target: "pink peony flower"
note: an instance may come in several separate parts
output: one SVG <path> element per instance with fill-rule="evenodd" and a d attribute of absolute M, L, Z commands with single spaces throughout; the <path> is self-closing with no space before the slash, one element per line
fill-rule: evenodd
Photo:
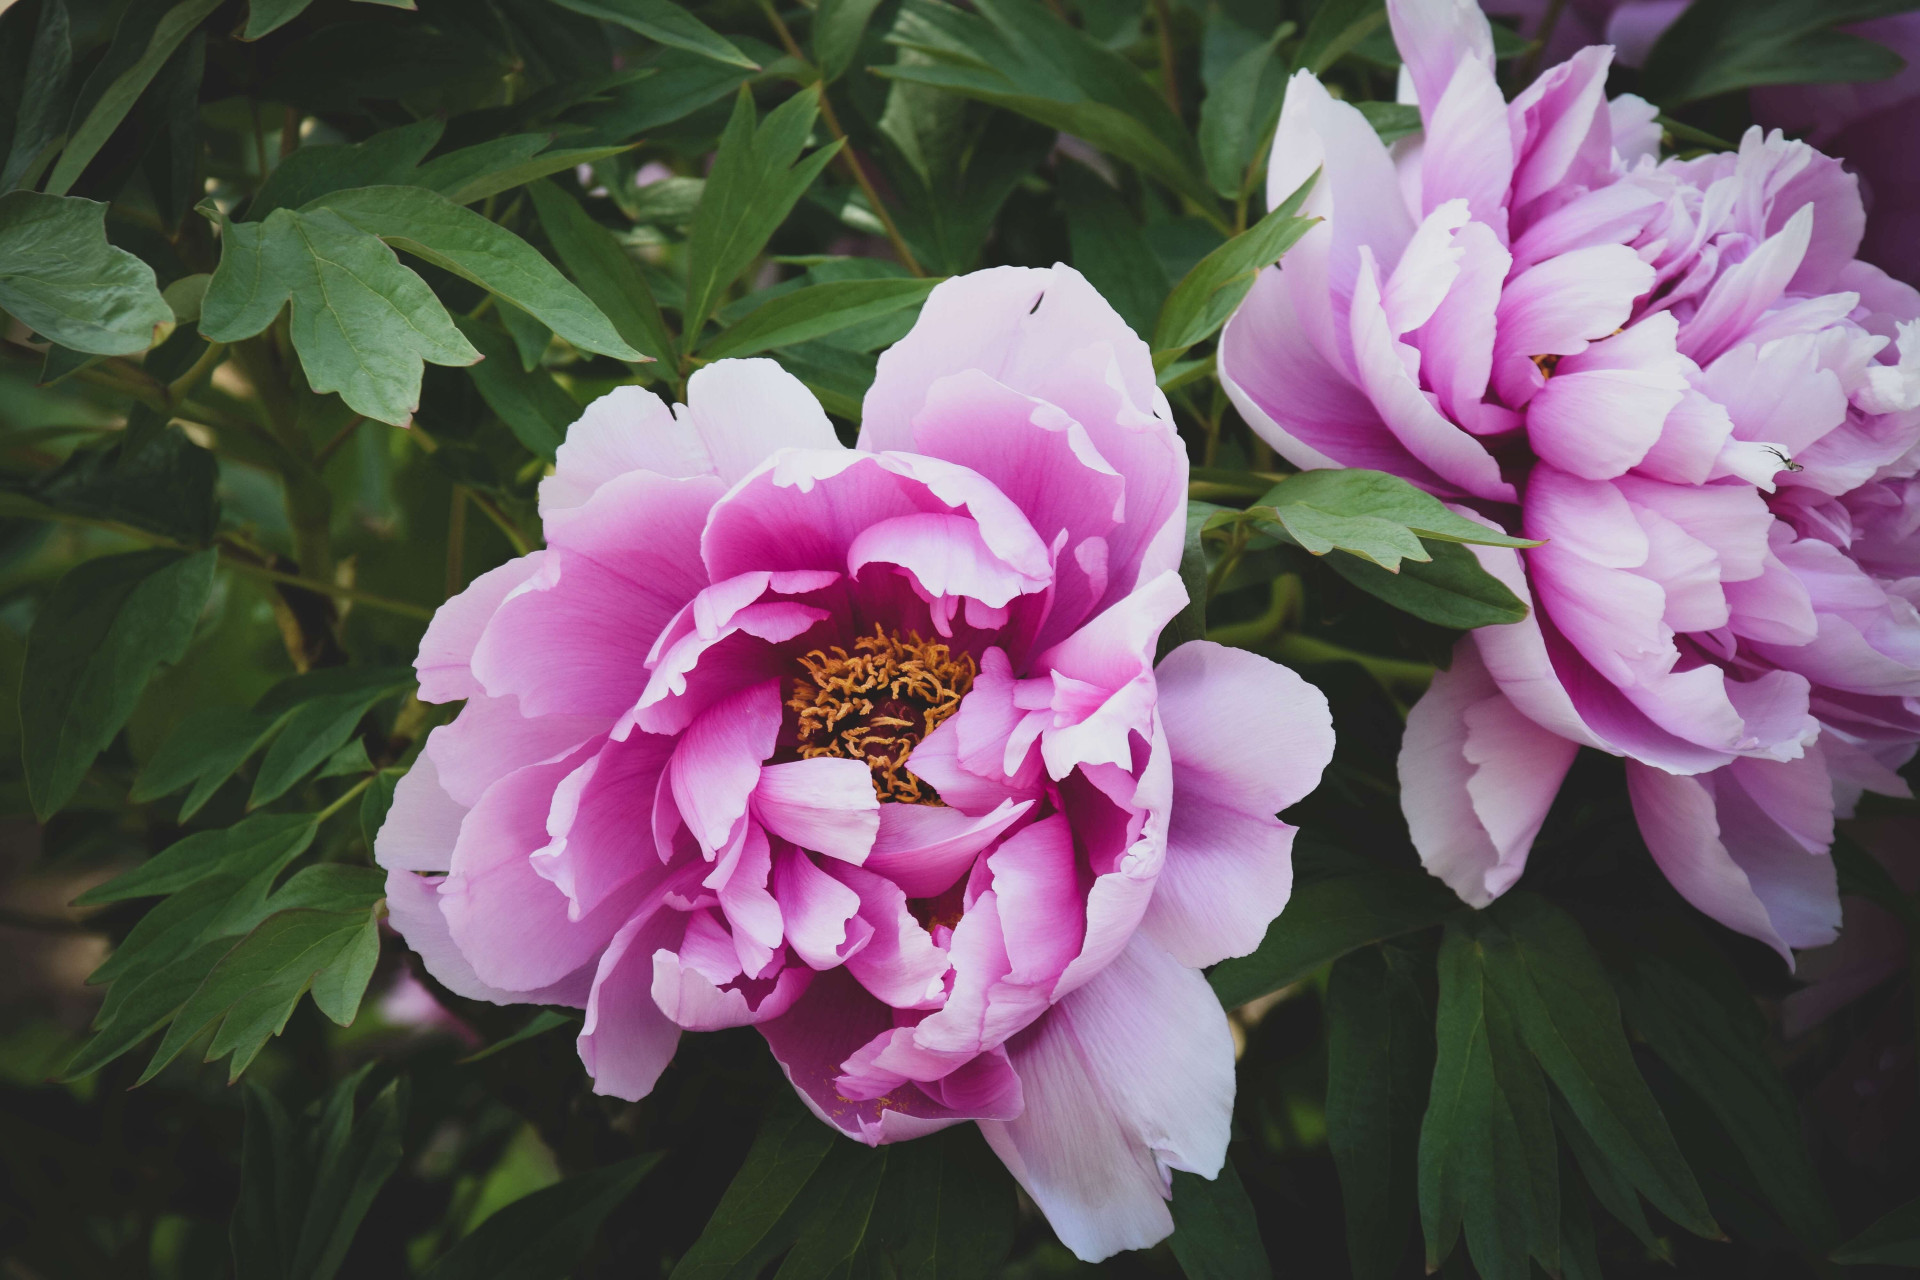
<path fill-rule="evenodd" d="M 1920 580 L 1912 576 L 1913 476 L 1920 466 L 1920 294 L 1855 258 L 1863 216 L 1853 177 L 1806 145 L 1752 130 L 1737 153 L 1661 163 L 1649 105 L 1603 95 L 1610 49 L 1584 48 L 1506 104 L 1494 83 L 1489 27 L 1470 0 L 1393 0 L 1388 10 L 1427 129 L 1388 151 L 1357 112 L 1304 73 L 1292 81 L 1274 145 L 1269 194 L 1276 199 L 1321 169 L 1308 209 L 1327 219 L 1257 284 L 1221 339 L 1220 374 L 1248 423 L 1296 465 L 1384 468 L 1544 546 L 1529 551 L 1475 550 L 1534 610 L 1526 622 L 1474 632 L 1409 717 L 1401 763 L 1404 810 L 1424 862 L 1471 904 L 1484 904 L 1512 886 L 1578 746 L 1622 755 L 1641 831 L 1664 873 L 1699 909 L 1782 952 L 1831 941 L 1839 916 L 1828 850 L 1834 821 L 1864 789 L 1905 794 L 1895 769 L 1920 739 Z"/>
<path fill-rule="evenodd" d="M 628 387 L 597 401 L 575 426 L 540 494 L 548 548 L 487 573 L 436 615 L 416 661 L 424 699 L 467 701 L 403 780 L 378 843 L 394 920 L 437 979 L 470 998 L 584 1005 L 579 1052 L 599 1091 L 635 1100 L 650 1091 L 684 1030 L 757 1025 L 807 1106 L 846 1134 L 873 1145 L 973 1120 L 1073 1250 L 1090 1260 L 1167 1236 L 1170 1169 L 1216 1176 L 1224 1157 L 1234 1083 L 1230 1030 L 1198 967 L 1253 949 L 1289 897 L 1292 829 L 1273 816 L 1315 787 L 1333 746 L 1325 699 L 1292 673 L 1252 654 L 1193 641 L 1154 664 L 1157 635 L 1187 599 L 1179 581 L 1188 465 L 1143 344 L 1075 271 L 990 270 L 939 285 L 913 331 L 881 359 L 857 449 L 842 448 L 812 395 L 770 360 L 721 361 L 692 375 L 684 408 Z"/>

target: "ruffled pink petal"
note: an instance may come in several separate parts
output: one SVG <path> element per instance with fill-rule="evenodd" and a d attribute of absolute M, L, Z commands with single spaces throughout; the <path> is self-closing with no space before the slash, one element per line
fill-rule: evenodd
<path fill-rule="evenodd" d="M 1416 97 L 1428 120 L 1461 65 L 1469 64 L 1484 70 L 1490 80 L 1494 69 L 1494 54 L 1490 24 L 1472 0 L 1392 0 L 1386 7 L 1395 44 L 1402 54 Z"/>
<path fill-rule="evenodd" d="M 867 860 L 882 822 L 882 810 L 868 766 L 857 760 L 823 757 L 763 766 L 752 799 L 753 812 L 769 833 L 807 849 L 859 865 Z"/>
<path fill-rule="evenodd" d="M 678 945 L 684 930 L 686 917 L 677 911 L 661 910 L 631 919 L 614 936 L 599 961 L 577 1043 L 578 1054 L 598 1093 L 636 1102 L 648 1095 L 674 1054 L 681 1029 L 663 1013 L 651 995 L 654 952 Z"/>
<path fill-rule="evenodd" d="M 1167 854 L 1141 927 L 1181 963 L 1201 967 L 1253 951 L 1290 896 L 1293 829 L 1273 816 L 1314 789 L 1332 756 L 1334 735 L 1326 697 L 1291 671 L 1257 655 L 1204 641 L 1192 641 L 1173 651 L 1158 665 L 1159 711 L 1171 756 L 1174 791 Z"/>
<path fill-rule="evenodd" d="M 1152 655 L 1160 631 L 1186 603 L 1186 591 L 1175 572 L 1167 572 L 1150 581 L 1034 660 L 1034 668 L 1077 683 L 1078 688 L 1062 690 L 1057 679 L 1053 722 L 1042 734 L 1042 752 L 1050 776 L 1058 780 L 1078 766 L 1104 763 L 1131 768 L 1133 735 L 1145 735 L 1153 704 Z M 1091 699 L 1082 695 L 1085 690 L 1095 691 Z"/>
<path fill-rule="evenodd" d="M 491 784 L 516 769 L 567 755 L 590 739 L 605 734 L 609 722 L 604 717 L 563 715 L 524 717 L 513 697 L 493 698 L 478 693 L 468 699 L 458 716 L 450 723 L 431 730 L 421 756 L 433 760 L 441 784 L 458 803 L 471 807 Z"/>
<path fill-rule="evenodd" d="M 1234 1089 L 1232 1043 L 1225 1015 L 1198 971 L 1181 965 L 1146 938 L 1136 938 L 1102 975 L 1069 996 L 1007 1047 L 1027 1104 L 1017 1119 L 982 1121 L 983 1134 L 1068 1247 L 1084 1261 L 1098 1261 L 1124 1249 L 1149 1247 L 1172 1232 L 1167 1203 L 1172 1168 L 1216 1178 L 1225 1159 Z"/>
<path fill-rule="evenodd" d="M 870 854 L 862 865 L 898 884 L 911 897 L 933 897 L 945 891 L 970 869 L 976 856 L 1034 807 L 1035 801 L 1004 798 L 985 814 L 971 814 L 950 805 L 934 806 L 887 804 L 880 807 L 878 832 Z"/>
<path fill-rule="evenodd" d="M 740 977 L 736 960 L 731 974 L 718 981 L 671 950 L 663 948 L 653 952 L 651 994 L 658 1008 L 676 1025 L 686 1030 L 707 1031 L 754 1024 L 780 1017 L 800 998 L 814 978 L 814 971 L 806 966 L 789 965 L 770 978 L 754 979 Z M 710 919 L 703 914 L 695 914 L 694 920 Z"/>
<path fill-rule="evenodd" d="M 709 855 L 728 845 L 760 779 L 762 762 L 772 754 L 781 723 L 782 707 L 778 682 L 768 681 L 739 691 L 702 712 L 689 726 L 674 749 L 670 773 L 672 793 L 686 824 Z"/>
<path fill-rule="evenodd" d="M 423 636 L 414 664 L 419 681 L 419 697 L 426 702 L 446 702 L 469 698 L 485 692 L 471 670 L 475 650 L 486 627 L 506 597 L 538 572 L 547 552 L 536 551 L 483 573 L 436 611 Z"/>
<path fill-rule="evenodd" d="M 913 1083 L 901 1083 L 884 1096 L 850 1101 L 837 1086 L 843 1062 L 868 1041 L 890 1030 L 892 1014 L 843 971 L 837 970 L 817 975 L 804 997 L 779 1018 L 761 1023 L 760 1030 L 803 1102 L 823 1121 L 869 1146 L 916 1137 L 968 1119 L 1005 1117 L 1021 1113 L 1021 1083 L 1002 1054 L 983 1054 L 949 1093 L 954 1099 L 970 1104 L 965 1110 L 942 1104 Z"/>
<path fill-rule="evenodd" d="M 1794 215 L 1778 233 L 1769 237 L 1744 260 L 1722 272 L 1680 333 L 1679 350 L 1704 365 L 1740 340 L 1754 322 L 1779 299 L 1801 265 L 1809 247 L 1813 230 L 1813 210 L 1809 205 Z"/>
<path fill-rule="evenodd" d="M 1739 762 L 1743 777 L 1724 770 L 1696 777 L 1677 777 L 1629 760 L 1627 778 L 1635 813 L 1649 849 L 1669 881 L 1693 905 L 1726 926 L 1771 945 L 1791 967 L 1793 948 L 1823 946 L 1834 938 L 1841 919 L 1832 859 L 1807 852 L 1800 839 L 1761 812 L 1750 797 L 1753 790 L 1780 785 L 1795 786 L 1795 775 L 1811 775 L 1824 784 L 1826 769 L 1815 751 L 1803 759 L 1783 764 L 1753 761 Z"/>
<path fill-rule="evenodd" d="M 1476 439 L 1443 417 L 1422 390 L 1408 361 L 1417 362 L 1417 353 L 1394 336 L 1382 305 L 1380 286 L 1371 250 L 1362 246 L 1351 312 L 1351 336 L 1359 379 L 1392 434 L 1415 456 L 1457 492 L 1498 501 L 1514 501 L 1513 486 L 1501 478 L 1498 463 Z M 1410 251 L 1402 267 L 1429 269 L 1423 264 L 1415 264 Z"/>
<path fill-rule="evenodd" d="M 1619 476 L 1639 463 L 1660 438 L 1665 421 L 1688 391 L 1687 370 L 1691 364 L 1673 350 L 1677 325 L 1669 313 L 1661 313 L 1560 361 L 1556 371 L 1529 404 L 1526 419 L 1529 440 L 1540 459 L 1568 473 L 1593 480 Z"/>
<path fill-rule="evenodd" d="M 483 983 L 505 990 L 526 991 L 548 987 L 593 960 L 651 891 L 658 892 L 656 877 L 636 878 L 576 921 L 570 918 L 567 896 L 533 869 L 529 855 L 547 844 L 546 822 L 556 786 L 586 758 L 584 750 L 560 761 L 530 766 L 508 775 L 488 788 L 464 820 L 451 860 L 451 871 L 440 886 L 440 902 L 452 937 Z"/>
<path fill-rule="evenodd" d="M 1546 380 L 1531 358 L 1543 354 L 1573 355 L 1627 323 L 1633 302 L 1654 285 L 1655 271 L 1626 245 L 1608 244 L 1571 251 L 1526 269 L 1508 282 L 1498 308 L 1492 383 L 1508 406 L 1524 405 Z"/>
<path fill-rule="evenodd" d="M 924 598 L 967 597 L 1001 608 L 1020 595 L 1044 589 L 1049 578 L 1029 578 L 998 559 L 988 547 L 975 520 L 957 514 L 929 512 L 877 521 L 856 536 L 847 551 L 847 572 L 856 577 L 865 566 L 878 562 L 907 570 Z"/>
<path fill-rule="evenodd" d="M 976 772 L 962 764 L 963 743 L 959 721 L 967 711 L 969 701 L 963 701 L 961 712 L 942 724 L 915 747 L 908 761 L 909 771 L 933 787 L 950 808 L 969 815 L 989 812 L 1008 800 L 1023 798 L 1000 769 L 1000 755 L 993 756 L 991 773 Z M 1003 702 L 1004 709 L 1012 709 L 1010 694 Z M 997 747 L 1003 747 L 1006 740 L 1004 735 L 995 740 Z M 882 821 L 884 828 L 887 810 L 883 810 Z"/>
<path fill-rule="evenodd" d="M 1605 89 L 1612 52 L 1603 46 L 1589 46 L 1544 73 L 1516 97 L 1509 112 L 1517 154 L 1511 197 L 1513 208 L 1521 209 L 1557 189 L 1598 186 L 1609 176 L 1613 151 L 1613 129 Z"/>
<path fill-rule="evenodd" d="M 677 422 L 665 403 L 655 394 L 637 386 L 622 386 L 595 400 L 571 426 L 557 452 L 553 474 L 542 479 L 538 490 L 542 515 L 583 505 L 604 483 L 630 472 L 642 470 L 673 478 L 713 474 L 713 465 L 697 435 L 684 423 Z"/>
<path fill-rule="evenodd" d="M 945 975 L 952 969 L 945 949 L 935 944 L 927 929 L 913 915 L 907 904 L 907 893 L 891 879 L 845 863 L 829 863 L 823 870 L 860 896 L 859 917 L 872 931 L 868 942 L 846 960 L 846 969 L 873 995 L 895 1010 L 931 1010 L 945 1002 Z"/>
<path fill-rule="evenodd" d="M 772 359 L 725 359 L 695 371 L 687 383 L 688 404 L 679 417 L 694 429 L 713 462 L 713 469 L 727 486 L 736 483 L 780 448 L 833 449 L 839 447 L 830 422 L 811 391 Z"/>
<path fill-rule="evenodd" d="M 1579 747 L 1529 720 L 1498 690 L 1470 639 L 1460 641 L 1449 668 L 1436 672 L 1432 685 L 1409 712 L 1399 762 L 1402 808 L 1422 864 L 1470 905 L 1482 908 L 1512 885 L 1524 871 L 1527 855 Z"/>
<path fill-rule="evenodd" d="M 455 801 L 441 784 L 431 757 L 423 754 L 396 783 L 389 811 L 375 838 L 374 854 L 377 865 L 390 870 L 445 872 L 450 866 L 452 851 L 468 807 Z"/>
<path fill-rule="evenodd" d="M 1422 211 L 1429 214 L 1452 199 L 1464 199 L 1473 219 L 1493 230 L 1502 243 L 1506 240 L 1508 217 L 1506 198 L 1514 173 L 1514 141 L 1507 124 L 1507 106 L 1490 66 L 1475 60 L 1464 60 L 1454 69 L 1440 96 L 1423 113 L 1428 121 L 1420 167 Z"/>
<path fill-rule="evenodd" d="M 1006 982 L 1049 988 L 1076 956 L 1084 943 L 1085 918 L 1072 831 L 1065 817 L 1056 814 L 1025 827 L 1003 841 L 988 858 L 1010 968 Z"/>
<path fill-rule="evenodd" d="M 399 933 L 409 949 L 418 954 L 429 975 L 458 996 L 500 1004 L 529 1002 L 583 1007 L 587 1002 L 595 972 L 591 963 L 585 964 L 548 986 L 529 990 L 508 990 L 492 986 L 479 979 L 470 960 L 453 939 L 441 905 L 440 888 L 444 879 L 396 869 L 388 871 L 385 889 L 389 924 Z"/>
<path fill-rule="evenodd" d="M 858 893 L 816 865 L 807 853 L 784 848 L 774 862 L 772 889 L 780 908 L 786 942 L 807 965 L 822 970 L 838 966 L 867 944 L 873 929 L 857 916 L 862 903 Z"/>
<path fill-rule="evenodd" d="M 609 741 L 558 784 L 545 824 L 550 841 L 530 856 L 532 868 L 569 898 L 569 919 L 577 921 L 638 875 L 656 871 L 671 851 L 659 849 L 652 826 L 655 795 L 675 748 L 672 738 L 636 733 L 623 742 Z"/>

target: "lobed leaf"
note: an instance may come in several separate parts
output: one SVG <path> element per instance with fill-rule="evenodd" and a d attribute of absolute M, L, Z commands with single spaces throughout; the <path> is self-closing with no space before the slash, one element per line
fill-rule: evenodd
<path fill-rule="evenodd" d="M 149 550 L 93 559 L 67 572 L 42 607 L 29 633 L 20 696 L 22 760 L 34 812 L 45 819 L 72 797 L 91 764 L 124 725 L 156 667 L 180 659 L 211 589 L 216 556 L 212 549 L 188 554 L 167 550 Z"/>
<path fill-rule="evenodd" d="M 0 308 L 48 340 L 75 351 L 104 355 L 127 355 L 146 350 L 176 323 L 174 314 L 159 291 L 153 269 L 134 255 L 107 242 L 104 225 L 107 206 L 97 201 L 21 190 L 0 193 Z"/>

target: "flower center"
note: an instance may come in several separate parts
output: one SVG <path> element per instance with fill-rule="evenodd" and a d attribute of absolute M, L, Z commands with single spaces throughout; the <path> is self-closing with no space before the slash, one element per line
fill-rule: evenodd
<path fill-rule="evenodd" d="M 811 652 L 798 659 L 804 673 L 793 678 L 786 707 L 797 715 L 797 752 L 800 758 L 835 757 L 866 761 L 880 801 L 940 805 L 936 791 L 904 767 L 912 748 L 956 711 L 978 671 L 972 654 L 954 655 L 945 643 L 924 641 L 916 634 L 887 633 L 877 623 L 873 633 L 855 639 L 851 652 L 838 646 Z"/>
<path fill-rule="evenodd" d="M 1552 353 L 1535 355 L 1530 358 L 1545 378 L 1549 379 L 1553 376 L 1562 357 L 1558 354 Z"/>

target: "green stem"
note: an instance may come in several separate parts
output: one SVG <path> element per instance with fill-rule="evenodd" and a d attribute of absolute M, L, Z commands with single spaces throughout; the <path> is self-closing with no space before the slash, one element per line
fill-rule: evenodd
<path fill-rule="evenodd" d="M 355 798 L 365 791 L 379 775 L 377 771 L 368 775 L 321 810 L 315 816 L 316 824 L 322 823 L 343 809 Z"/>

